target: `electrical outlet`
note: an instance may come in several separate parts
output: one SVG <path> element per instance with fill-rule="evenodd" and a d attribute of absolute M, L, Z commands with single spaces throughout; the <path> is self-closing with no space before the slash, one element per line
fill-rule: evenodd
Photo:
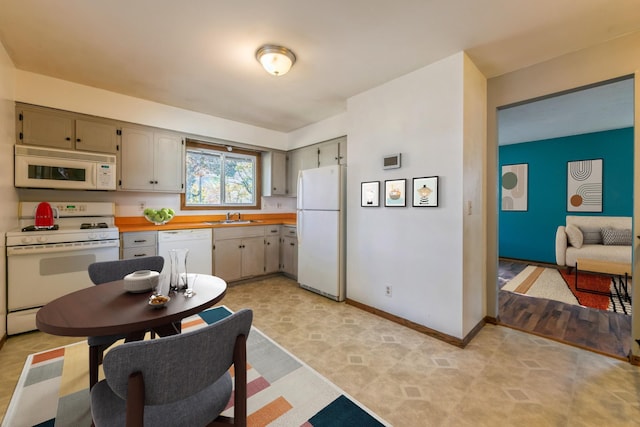
<path fill-rule="evenodd" d="M 143 212 L 146 207 L 146 203 L 144 201 L 140 201 L 139 204 L 139 209 Z"/>
<path fill-rule="evenodd" d="M 386 285 L 385 288 L 385 296 L 390 297 L 392 296 L 392 286 L 390 285 Z"/>

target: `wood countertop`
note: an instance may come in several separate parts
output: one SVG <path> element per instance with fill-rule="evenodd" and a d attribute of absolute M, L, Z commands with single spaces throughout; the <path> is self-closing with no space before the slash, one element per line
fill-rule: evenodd
<path fill-rule="evenodd" d="M 209 224 L 208 222 L 225 220 L 227 215 L 177 215 L 168 223 L 164 225 L 155 225 L 146 220 L 142 215 L 134 217 L 115 217 L 115 224 L 121 232 L 159 231 L 168 230 L 193 229 L 204 228 L 223 228 L 247 226 L 259 226 L 279 224 L 286 225 L 296 225 L 296 213 L 275 213 L 273 214 L 242 214 L 242 220 L 252 220 L 258 222 L 233 224 Z"/>

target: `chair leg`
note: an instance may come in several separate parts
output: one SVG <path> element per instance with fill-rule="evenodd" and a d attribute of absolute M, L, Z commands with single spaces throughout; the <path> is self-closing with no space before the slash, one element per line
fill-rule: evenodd
<path fill-rule="evenodd" d="M 102 358 L 102 346 L 89 346 L 89 366 L 90 386 L 90 390 L 98 381 L 98 368 Z"/>
<path fill-rule="evenodd" d="M 234 362 L 235 383 L 234 404 L 234 426 L 243 427 L 247 426 L 247 381 L 246 358 L 246 336 L 241 335 L 236 338 L 233 358 Z"/>

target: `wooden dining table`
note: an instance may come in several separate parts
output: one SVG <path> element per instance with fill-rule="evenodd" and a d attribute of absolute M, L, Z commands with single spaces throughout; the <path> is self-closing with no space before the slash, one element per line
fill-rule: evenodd
<path fill-rule="evenodd" d="M 180 320 L 198 313 L 216 304 L 225 296 L 227 283 L 219 277 L 198 273 L 195 294 L 189 298 L 180 292 L 169 292 L 170 300 L 162 307 L 155 307 L 148 304 L 152 292 L 132 293 L 125 290 L 123 279 L 82 289 L 53 300 L 40 309 L 36 315 L 36 325 L 40 331 L 55 335 L 68 336 L 95 336 L 124 335 L 152 329 L 161 336 L 180 333 Z"/>

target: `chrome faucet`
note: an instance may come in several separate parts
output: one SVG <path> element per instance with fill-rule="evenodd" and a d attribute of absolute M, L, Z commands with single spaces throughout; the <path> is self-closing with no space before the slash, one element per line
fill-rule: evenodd
<path fill-rule="evenodd" d="M 227 212 L 226 216 L 226 220 L 229 221 L 231 221 L 233 216 L 236 216 L 237 214 L 237 221 L 240 221 L 241 219 L 241 214 L 240 212 L 236 212 L 232 213 L 231 212 Z"/>

